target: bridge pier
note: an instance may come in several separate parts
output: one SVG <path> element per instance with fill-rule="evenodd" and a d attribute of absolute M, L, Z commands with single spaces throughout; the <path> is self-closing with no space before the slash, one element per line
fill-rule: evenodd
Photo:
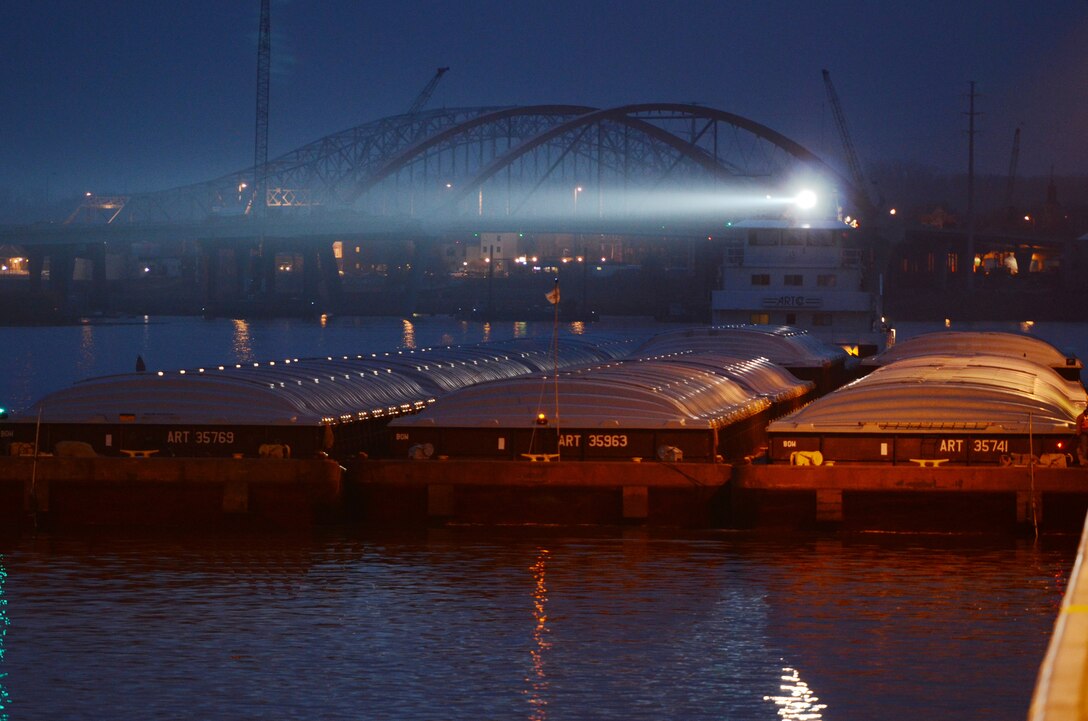
<path fill-rule="evenodd" d="M 29 283 L 31 293 L 37 293 L 41 292 L 42 286 L 42 276 L 44 269 L 44 262 L 46 255 L 42 250 L 35 248 L 27 248 Z"/>
<path fill-rule="evenodd" d="M 305 304 L 305 309 L 293 304 L 290 310 L 294 312 L 309 310 L 316 305 L 339 307 L 343 294 L 339 272 L 332 246 L 332 238 L 265 237 L 260 239 L 251 238 L 203 239 L 198 242 L 202 280 L 202 293 L 207 313 L 213 315 L 225 306 L 239 303 L 254 304 L 253 311 L 277 313 L 277 300 L 281 303 L 289 296 L 301 297 Z M 276 256 L 290 255 L 292 268 L 296 270 L 301 262 L 300 279 L 293 282 L 286 276 L 280 277 Z"/>
<path fill-rule="evenodd" d="M 104 243 L 98 243 L 84 247 L 85 251 L 90 257 L 92 265 L 91 291 L 89 300 L 92 308 L 96 310 L 105 310 L 108 305 L 108 287 L 106 265 L 106 247 Z"/>
<path fill-rule="evenodd" d="M 337 263 L 333 250 L 333 245 L 331 241 L 325 241 L 318 246 L 316 257 L 318 267 L 320 271 L 319 277 L 323 282 L 329 301 L 334 309 L 342 308 L 343 298 L 343 287 Z"/>
<path fill-rule="evenodd" d="M 50 278 L 49 287 L 59 307 L 66 307 L 71 295 L 75 256 L 73 250 L 70 246 L 64 246 L 56 249 L 56 251 L 50 254 Z"/>

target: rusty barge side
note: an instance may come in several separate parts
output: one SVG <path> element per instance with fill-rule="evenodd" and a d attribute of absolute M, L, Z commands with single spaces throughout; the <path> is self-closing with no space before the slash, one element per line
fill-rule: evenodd
<path fill-rule="evenodd" d="M 343 467 L 328 459 L 196 459 L 40 458 L 0 457 L 0 527 L 16 527 L 29 520 L 44 521 L 56 527 L 85 525 L 176 526 L 270 524 L 281 527 L 347 522 L 364 528 L 452 524 L 634 525 L 767 530 L 778 532 L 818 530 L 863 531 L 1030 533 L 1078 533 L 1088 510 L 1088 467 L 905 466 L 882 464 L 791 465 L 598 461 L 550 462 L 483 460 L 356 460 Z"/>
<path fill-rule="evenodd" d="M 278 459 L 166 458 L 126 458 L 0 457 L 0 525 L 9 526 L 44 522 L 56 527 L 95 525 L 144 526 L 194 526 L 232 524 L 306 526 L 343 518 L 343 468 L 329 459 L 295 460 Z"/>

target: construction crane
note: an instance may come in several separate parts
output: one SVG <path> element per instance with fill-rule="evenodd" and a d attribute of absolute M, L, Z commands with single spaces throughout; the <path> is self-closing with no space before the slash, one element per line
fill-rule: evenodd
<path fill-rule="evenodd" d="M 423 89 L 406 112 L 406 115 L 412 116 L 418 113 L 425 105 L 430 98 L 443 75 L 451 68 L 447 67 L 441 67 L 437 69 L 435 74 L 429 82 Z"/>
<path fill-rule="evenodd" d="M 846 159 L 852 178 L 862 195 L 865 202 L 871 206 L 873 202 L 869 194 L 869 184 L 863 171 L 849 133 L 844 114 L 836 92 L 831 80 L 829 70 L 823 69 L 822 74 L 827 94 L 835 119 L 843 146 Z"/>
<path fill-rule="evenodd" d="M 1021 125 L 1017 125 L 1014 134 L 1007 181 L 1006 198 L 1006 206 L 1010 222 L 1015 217 L 1015 211 L 1013 201 L 1014 193 L 1014 189 L 1018 166 L 1018 160 L 1020 147 L 1021 129 Z"/>
<path fill-rule="evenodd" d="M 261 0 L 257 66 L 256 120 L 254 160 L 254 186 L 253 190 L 254 210 L 265 205 L 264 198 L 265 190 L 264 185 L 268 155 L 269 99 L 270 77 L 270 0 Z"/>

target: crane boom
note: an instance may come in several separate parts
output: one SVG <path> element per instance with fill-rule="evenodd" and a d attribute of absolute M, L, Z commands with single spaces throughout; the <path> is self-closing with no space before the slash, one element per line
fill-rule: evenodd
<path fill-rule="evenodd" d="M 869 199 L 869 187 L 850 136 L 845 117 L 836 92 L 831 80 L 829 71 L 825 69 L 822 72 L 827 94 L 838 129 L 849 169 L 852 177 L 860 192 L 864 194 L 865 199 Z"/>
<path fill-rule="evenodd" d="M 450 68 L 448 67 L 439 67 L 432 78 L 416 98 L 407 111 L 406 115 L 414 115 L 420 111 L 425 105 L 433 93 L 435 88 L 442 77 Z"/>

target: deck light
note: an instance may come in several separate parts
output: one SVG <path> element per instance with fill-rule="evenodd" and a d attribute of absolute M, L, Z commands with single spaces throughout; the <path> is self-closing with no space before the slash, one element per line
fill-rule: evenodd
<path fill-rule="evenodd" d="M 548 420 L 546 414 L 541 412 L 536 415 L 536 425 L 548 425 Z"/>

